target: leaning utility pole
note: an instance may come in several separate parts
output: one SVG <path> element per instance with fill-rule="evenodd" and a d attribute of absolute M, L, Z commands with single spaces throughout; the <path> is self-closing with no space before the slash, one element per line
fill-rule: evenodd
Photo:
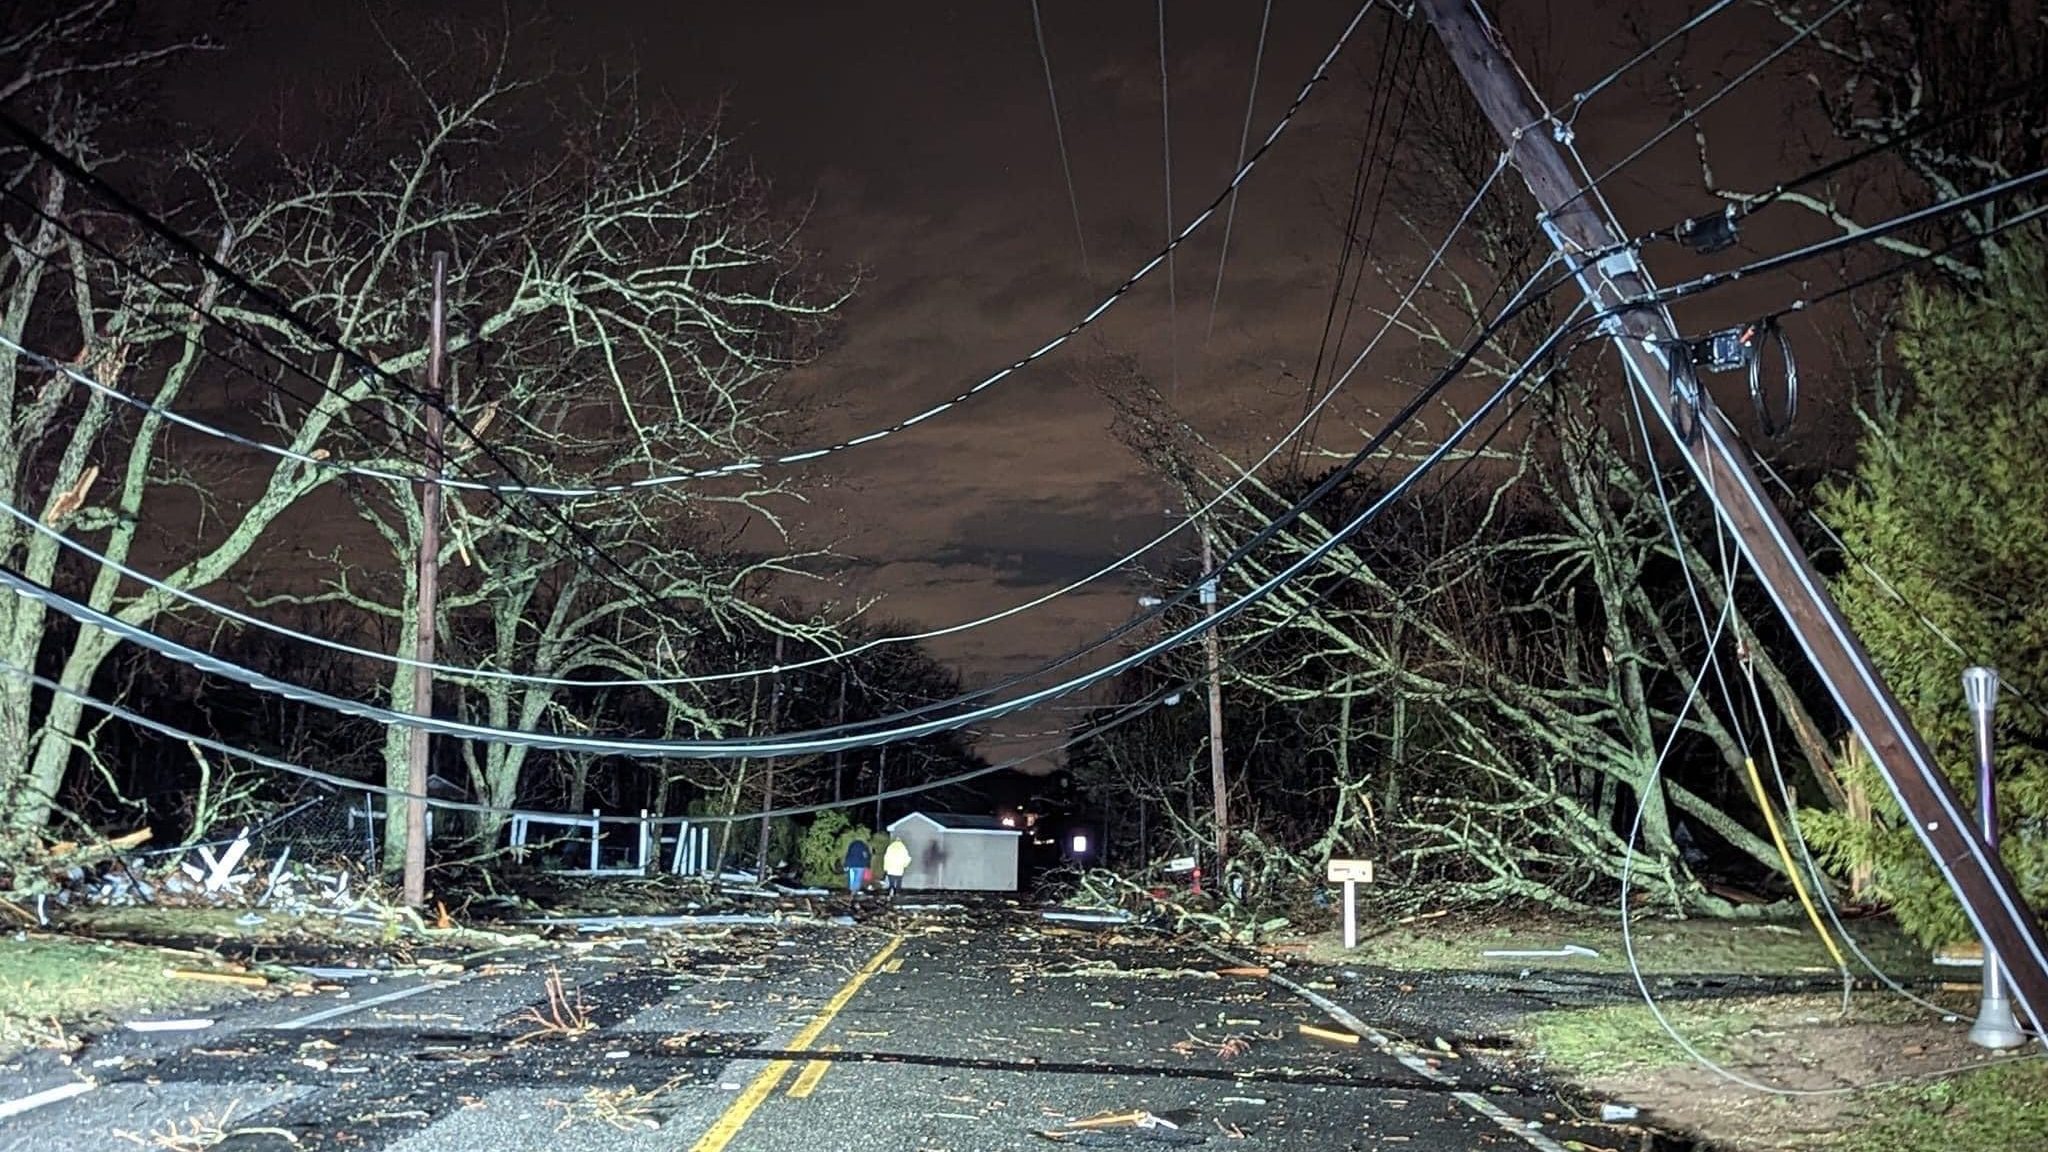
<path fill-rule="evenodd" d="M 1419 0 L 1426 14 L 1541 207 L 1543 227 L 1573 270 L 1619 351 L 1629 378 L 1656 412 L 1819 673 L 1990 950 L 1985 963 L 2003 963 L 2020 1007 L 2037 1022 L 2048 1015 L 2048 944 L 2005 866 L 1987 845 L 1832 600 L 1731 436 L 1731 429 L 1702 389 L 1694 400 L 1675 387 L 1670 356 L 1690 354 L 1663 307 L 1627 307 L 1655 291 L 1634 253 L 1594 207 L 1598 189 L 1582 189 L 1565 160 L 1556 136 L 1565 134 L 1542 110 L 1506 53 L 1497 31 L 1478 17 L 1472 0 Z M 1690 420 L 1673 411 L 1673 404 L 1692 407 Z"/>
<path fill-rule="evenodd" d="M 443 467 L 442 429 L 443 369 L 445 350 L 445 289 L 447 254 L 436 250 L 432 255 L 432 298 L 430 310 L 430 344 L 423 418 L 426 438 L 426 476 L 421 483 L 420 507 L 421 523 L 415 614 L 416 640 L 412 711 L 415 716 L 431 716 L 433 707 L 433 680 L 429 666 L 434 662 L 439 540 L 440 488 L 437 482 Z M 426 801 L 431 733 L 417 725 L 409 731 L 403 879 L 403 900 L 409 908 L 423 905 L 427 831 Z"/>
<path fill-rule="evenodd" d="M 1218 609 L 1218 576 L 1214 573 L 1213 544 L 1208 525 L 1200 525 L 1203 578 L 1199 596 L 1210 625 L 1204 630 L 1203 639 L 1207 676 L 1210 763 L 1213 801 L 1216 882 L 1222 886 L 1228 849 L 1228 804 L 1223 737 L 1223 717 L 1219 639 L 1214 622 Z"/>

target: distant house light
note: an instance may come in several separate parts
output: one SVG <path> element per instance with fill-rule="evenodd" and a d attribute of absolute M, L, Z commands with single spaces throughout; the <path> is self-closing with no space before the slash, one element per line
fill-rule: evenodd
<path fill-rule="evenodd" d="M 1000 822 L 1004 827 L 1013 828 L 1017 826 L 1016 816 L 1008 815 L 1000 817 Z"/>
<path fill-rule="evenodd" d="M 1083 833 L 1074 833 L 1071 838 L 1071 850 L 1074 855 L 1086 855 L 1089 849 L 1089 840 L 1087 835 Z"/>

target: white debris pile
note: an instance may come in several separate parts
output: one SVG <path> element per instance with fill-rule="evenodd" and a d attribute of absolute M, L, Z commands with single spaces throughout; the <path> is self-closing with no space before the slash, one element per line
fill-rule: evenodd
<path fill-rule="evenodd" d="M 51 900 L 55 904 L 112 907 L 146 905 L 263 908 L 294 915 L 317 913 L 347 917 L 382 905 L 361 883 L 354 866 L 342 860 L 319 865 L 294 858 L 288 845 L 268 859 L 255 855 L 249 829 L 244 829 L 231 840 L 148 855 L 120 855 L 92 869 L 73 869 Z"/>

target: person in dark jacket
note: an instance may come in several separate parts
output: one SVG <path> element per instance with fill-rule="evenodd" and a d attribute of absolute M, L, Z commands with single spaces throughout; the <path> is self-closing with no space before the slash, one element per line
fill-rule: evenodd
<path fill-rule="evenodd" d="M 854 839 L 847 848 L 843 863 L 850 893 L 858 895 L 862 888 L 865 874 L 870 865 L 871 855 L 869 846 L 864 839 Z"/>

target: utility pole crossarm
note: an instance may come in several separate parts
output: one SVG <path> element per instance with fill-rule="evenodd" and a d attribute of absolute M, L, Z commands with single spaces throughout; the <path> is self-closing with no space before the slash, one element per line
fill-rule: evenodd
<path fill-rule="evenodd" d="M 1826 684 L 1990 951 L 1986 963 L 2003 962 L 2020 1009 L 2037 1022 L 2048 1018 L 2048 944 L 2007 869 L 1974 829 L 1965 809 L 1832 600 L 1707 395 L 1700 391 L 1689 428 L 1671 410 L 1672 375 L 1668 356 L 1686 354 L 1664 309 L 1647 307 L 1610 311 L 1651 296 L 1652 286 L 1631 250 L 1595 207 L 1597 190 L 1582 189 L 1552 134 L 1552 123 L 1510 62 L 1496 32 L 1478 18 L 1472 0 L 1418 0 L 1423 10 L 1544 213 L 1542 224 L 1595 307 L 1612 316 L 1607 325 L 1631 381 L 1658 416 Z M 1589 264 L 1586 255 L 1614 253 Z"/>

